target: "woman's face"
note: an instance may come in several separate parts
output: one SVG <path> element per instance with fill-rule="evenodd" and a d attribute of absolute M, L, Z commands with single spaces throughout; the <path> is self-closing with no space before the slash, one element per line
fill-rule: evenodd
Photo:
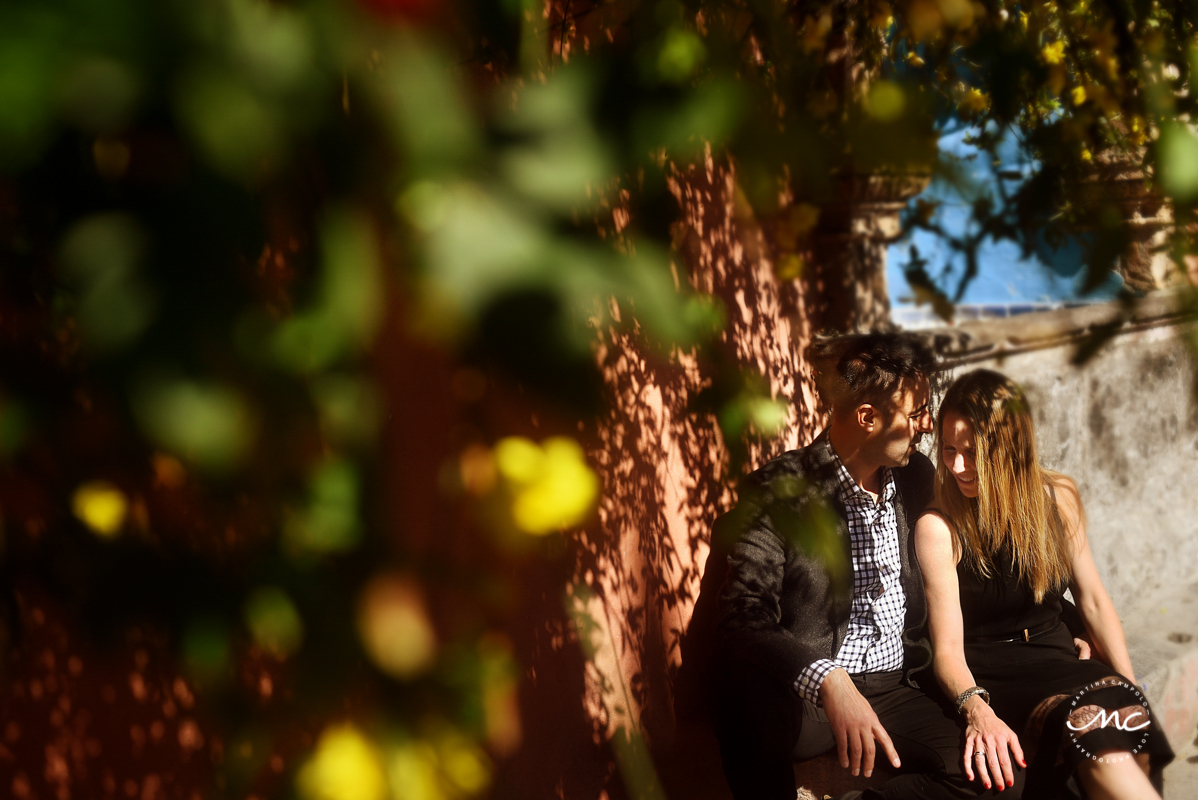
<path fill-rule="evenodd" d="M 976 498 L 978 494 L 974 431 L 971 423 L 957 412 L 948 411 L 944 414 L 942 436 L 943 448 L 940 455 L 948 471 L 953 475 L 962 494 L 969 498 Z"/>

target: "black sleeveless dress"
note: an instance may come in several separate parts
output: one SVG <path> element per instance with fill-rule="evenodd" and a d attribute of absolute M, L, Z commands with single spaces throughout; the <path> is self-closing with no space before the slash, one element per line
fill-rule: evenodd
<path fill-rule="evenodd" d="M 1070 631 L 1061 620 L 1063 589 L 1048 592 L 1038 605 L 1032 592 L 1017 579 L 1009 550 L 996 555 L 994 574 L 984 579 L 962 564 L 957 567 L 965 642 L 964 654 L 976 684 L 988 690 L 994 711 L 1018 736 L 1030 769 L 1024 798 L 1051 798 L 1077 794 L 1076 782 L 1070 778 L 1079 763 L 1113 749 L 1149 754 L 1153 781 L 1160 792 L 1160 770 L 1173 759 L 1173 752 L 1139 688 L 1097 659 L 1078 660 Z M 1025 641 L 1024 630 L 1031 632 Z"/>

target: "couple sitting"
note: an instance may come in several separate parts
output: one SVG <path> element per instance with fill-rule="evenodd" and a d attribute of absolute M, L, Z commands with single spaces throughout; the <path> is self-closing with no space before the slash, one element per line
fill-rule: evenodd
<path fill-rule="evenodd" d="M 1006 791 L 1005 797 L 1055 797 L 1082 789 L 1089 798 L 1159 798 L 1159 772 L 1173 754 L 1137 688 L 1121 626 L 1090 555 L 1079 493 L 1070 478 L 1042 469 L 1037 459 L 1030 410 L 1019 387 L 998 373 L 980 369 L 961 376 L 945 394 L 935 426 L 937 466 L 915 449 L 923 434 L 933 432 L 929 384 L 935 358 L 922 340 L 907 334 L 868 334 L 823 341 L 812 349 L 819 388 L 832 413 L 830 425 L 812 444 L 771 461 L 744 480 L 736 516 L 740 530 L 720 597 L 719 631 L 722 671 L 717 728 L 725 772 L 737 800 L 794 800 L 796 792 L 792 762 L 835 750 L 842 767 L 870 777 L 877 758 L 902 773 L 876 788 L 844 797 L 963 798 Z M 1075 640 L 1062 621 L 1065 588 L 1072 591 L 1089 640 Z M 838 582 L 818 553 L 842 548 L 852 579 Z"/>

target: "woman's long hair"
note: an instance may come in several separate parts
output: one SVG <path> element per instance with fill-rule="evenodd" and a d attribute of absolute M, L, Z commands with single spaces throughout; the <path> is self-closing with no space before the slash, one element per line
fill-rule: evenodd
<path fill-rule="evenodd" d="M 954 552 L 967 566 L 986 578 L 994 574 L 994 557 L 1004 544 L 1008 546 L 1019 580 L 1031 589 L 1038 603 L 1048 590 L 1064 585 L 1071 577 L 1071 559 L 1064 523 L 1050 494 L 1056 474 L 1041 468 L 1037 457 L 1032 417 L 1026 397 L 1019 385 L 1000 373 L 980 368 L 959 377 L 950 387 L 940 405 L 936 433 L 937 454 L 936 493 L 940 506 L 955 524 Z M 951 411 L 960 415 L 973 426 L 978 498 L 967 498 L 962 494 L 943 457 L 944 416 Z"/>

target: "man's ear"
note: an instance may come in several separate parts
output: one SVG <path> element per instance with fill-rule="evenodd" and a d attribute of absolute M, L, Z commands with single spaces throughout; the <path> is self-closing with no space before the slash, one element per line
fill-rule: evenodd
<path fill-rule="evenodd" d="M 855 417 L 858 424 L 863 430 L 872 430 L 877 419 L 877 411 L 873 405 L 869 403 L 863 403 L 857 407 Z"/>

